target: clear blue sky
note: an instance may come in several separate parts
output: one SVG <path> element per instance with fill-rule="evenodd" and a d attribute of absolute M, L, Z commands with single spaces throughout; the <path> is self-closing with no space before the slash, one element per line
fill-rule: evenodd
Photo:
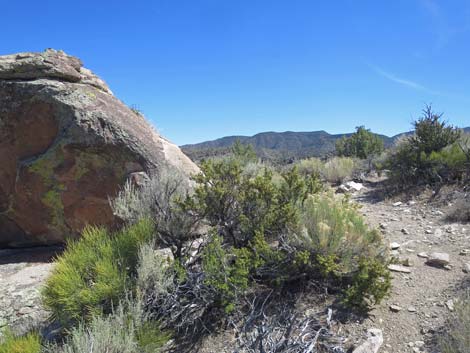
<path fill-rule="evenodd" d="M 418 116 L 425 103 L 432 103 L 451 123 L 461 126 L 470 126 L 470 0 L 404 0 L 382 1 L 372 0 L 326 1 L 304 0 L 199 0 L 69 1 L 33 0 L 11 1 L 3 0 L 1 4 L 2 26 L 0 37 L 0 54 L 24 51 L 40 51 L 49 47 L 63 50 L 82 59 L 86 66 L 101 76 L 119 98 L 129 104 L 136 104 L 154 124 L 161 133 L 178 144 L 192 143 L 223 136 L 239 134 L 248 135 L 263 131 L 302 131 L 325 130 L 331 133 L 348 132 L 363 124 L 374 131 L 390 135 L 410 129 L 412 120 Z"/>

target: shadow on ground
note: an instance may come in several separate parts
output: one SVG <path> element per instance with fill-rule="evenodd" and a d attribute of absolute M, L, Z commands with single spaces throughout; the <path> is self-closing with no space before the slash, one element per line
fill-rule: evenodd
<path fill-rule="evenodd" d="M 10 264 L 15 263 L 46 263 L 50 262 L 58 255 L 63 251 L 63 247 L 57 246 L 51 246 L 47 247 L 36 247 L 32 248 L 10 249 L 0 249 L 0 265 Z"/>

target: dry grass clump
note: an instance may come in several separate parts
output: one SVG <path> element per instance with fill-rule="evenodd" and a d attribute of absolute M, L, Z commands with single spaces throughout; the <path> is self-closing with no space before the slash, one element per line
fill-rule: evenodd
<path fill-rule="evenodd" d="M 467 290 L 461 299 L 456 303 L 454 312 L 451 318 L 448 322 L 448 329 L 444 336 L 439 341 L 439 346 L 442 353 L 462 353 L 469 352 L 470 346 L 470 290 Z"/>

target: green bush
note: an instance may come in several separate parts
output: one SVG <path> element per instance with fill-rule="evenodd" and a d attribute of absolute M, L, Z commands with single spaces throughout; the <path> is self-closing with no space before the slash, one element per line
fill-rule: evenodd
<path fill-rule="evenodd" d="M 349 137 L 344 137 L 336 141 L 336 151 L 339 156 L 352 157 L 363 159 L 366 159 L 374 155 L 380 154 L 384 149 L 384 144 L 382 139 L 378 135 L 371 132 L 363 126 L 361 126 L 356 128 L 356 132 Z"/>
<path fill-rule="evenodd" d="M 238 297 L 254 284 L 260 284 L 277 287 L 285 285 L 289 286 L 289 282 L 298 279 L 307 279 L 320 280 L 332 288 L 341 290 L 344 295 L 343 304 L 360 309 L 366 309 L 370 304 L 380 302 L 390 289 L 390 276 L 386 266 L 386 251 L 379 232 L 369 228 L 355 206 L 346 199 L 339 199 L 330 194 L 309 195 L 303 203 L 299 203 L 300 213 L 297 227 L 292 230 L 287 242 L 281 238 L 273 244 L 268 243 L 262 231 L 257 231 L 247 244 L 241 247 L 224 246 L 221 238 L 215 233 L 202 254 L 202 268 L 206 277 L 206 284 L 213 288 L 218 295 L 218 303 L 228 312 L 233 311 L 238 302 Z"/>
<path fill-rule="evenodd" d="M 273 238 L 286 231 L 288 225 L 296 219 L 295 204 L 309 192 L 315 192 L 318 186 L 318 181 L 312 178 L 302 178 L 295 169 L 282 175 L 279 182 L 273 181 L 273 175 L 269 170 L 265 170 L 263 174 L 252 177 L 243 174 L 242 166 L 235 158 L 224 161 L 205 161 L 201 167 L 202 172 L 193 178 L 197 184 L 193 196 L 186 199 L 186 208 L 201 219 L 206 219 L 210 225 L 216 228 L 222 237 L 224 242 L 229 242 L 236 247 L 241 247 L 245 245 L 252 239 L 256 232 L 262 230 L 267 237 Z"/>
<path fill-rule="evenodd" d="M 21 336 L 14 335 L 10 329 L 6 329 L 3 333 L 0 339 L 0 353 L 41 353 L 41 343 L 40 336 L 36 333 L 32 332 L 25 335 Z"/>
<path fill-rule="evenodd" d="M 442 119 L 442 114 L 435 114 L 429 105 L 423 111 L 423 116 L 414 123 L 415 130 L 414 135 L 402 139 L 391 152 L 384 166 L 391 171 L 390 178 L 392 184 L 400 188 L 412 185 L 425 183 L 430 184 L 452 182 L 463 179 L 470 169 L 470 155 L 459 130 L 452 126 L 448 126 Z"/>
<path fill-rule="evenodd" d="M 248 252 L 244 249 L 237 249 L 231 253 L 227 252 L 222 246 L 222 239 L 216 234 L 214 234 L 202 253 L 202 267 L 205 277 L 205 283 L 214 289 L 218 295 L 217 304 L 224 308 L 227 313 L 234 311 L 237 295 L 247 289 L 249 280 L 248 276 L 251 269 Z"/>
<path fill-rule="evenodd" d="M 311 195 L 303 204 L 298 228 L 291 233 L 290 244 L 295 250 L 293 257 L 302 270 L 315 278 L 324 278 L 341 287 L 350 286 L 345 291 L 345 303 L 352 306 L 363 308 L 367 306 L 367 301 L 379 302 L 390 289 L 390 278 L 386 266 L 386 252 L 381 235 L 377 230 L 368 228 L 363 217 L 359 213 L 356 205 L 349 202 L 347 198 L 338 198 L 331 194 Z"/>
<path fill-rule="evenodd" d="M 452 126 L 448 126 L 446 122 L 442 120 L 443 113 L 438 114 L 433 111 L 431 105 L 427 105 L 422 111 L 422 115 L 418 120 L 413 123 L 414 127 L 414 135 L 410 137 L 410 142 L 419 154 L 423 152 L 427 155 L 433 152 L 441 151 L 445 147 L 454 143 L 461 137 L 461 131 Z"/>
<path fill-rule="evenodd" d="M 56 264 L 51 275 L 46 282 L 43 292 L 43 301 L 45 305 L 52 313 L 54 318 L 59 320 L 66 327 L 81 321 L 103 313 L 111 313 L 114 304 L 118 303 L 127 290 L 134 288 L 134 280 L 137 267 L 139 248 L 141 244 L 149 240 L 154 234 L 154 227 L 152 222 L 147 219 L 144 219 L 134 225 L 129 226 L 117 233 L 111 234 L 102 228 L 89 227 L 84 230 L 81 239 L 68 243 L 66 251 L 58 257 Z"/>
<path fill-rule="evenodd" d="M 351 307 L 366 311 L 370 303 L 377 304 L 388 294 L 391 287 L 391 281 L 389 271 L 382 261 L 377 260 L 379 259 L 361 257 L 359 261 L 358 268 L 353 274 L 350 285 L 344 292 L 343 305 L 344 303 L 347 307 Z"/>
<path fill-rule="evenodd" d="M 231 152 L 234 158 L 238 160 L 242 165 L 246 165 L 248 163 L 252 162 L 256 162 L 258 158 L 254 149 L 252 145 L 250 144 L 244 144 L 239 141 L 241 140 L 236 140 L 234 144 L 233 144 L 231 148 Z"/>
<path fill-rule="evenodd" d="M 439 347 L 442 353 L 459 353 L 468 352 L 470 345 L 470 290 L 469 289 L 455 305 L 454 312 L 449 321 L 444 334 L 439 337 Z"/>

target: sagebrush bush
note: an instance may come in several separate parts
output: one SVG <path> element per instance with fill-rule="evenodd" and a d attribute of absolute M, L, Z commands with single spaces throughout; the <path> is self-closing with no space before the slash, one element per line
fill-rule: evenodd
<path fill-rule="evenodd" d="M 51 345 L 45 349 L 44 353 L 155 353 L 159 352 L 161 347 L 170 339 L 171 334 L 161 331 L 157 322 L 148 320 L 146 313 L 143 310 L 142 303 L 138 300 L 125 299 L 109 316 L 104 316 L 98 315 L 93 317 L 89 323 L 81 323 L 70 331 L 64 342 L 60 344 Z"/>
<path fill-rule="evenodd" d="M 312 275 L 341 282 L 350 286 L 345 292 L 346 299 L 345 303 L 352 306 L 365 307 L 367 299 L 377 302 L 383 298 L 390 288 L 390 279 L 386 264 L 386 253 L 381 234 L 375 229 L 369 229 L 364 219 L 359 213 L 356 205 L 352 203 L 346 198 L 339 198 L 332 194 L 320 194 L 311 196 L 303 203 L 299 225 L 290 236 L 290 244 L 295 250 L 295 260 L 306 271 Z"/>
<path fill-rule="evenodd" d="M 352 177 L 354 171 L 355 165 L 354 160 L 349 157 L 333 157 L 325 163 L 323 168 L 322 175 L 328 182 L 335 184 L 339 184 L 348 179 Z"/>
<path fill-rule="evenodd" d="M 469 196 L 456 200 L 448 212 L 447 217 L 450 221 L 465 222 L 470 222 L 470 196 Z"/>
<path fill-rule="evenodd" d="M 184 199 L 190 196 L 192 188 L 187 177 L 183 176 L 179 170 L 169 169 L 170 170 L 161 171 L 150 176 L 148 180 L 139 188 L 135 187 L 128 181 L 118 194 L 116 198 L 109 200 L 114 213 L 121 218 L 131 224 L 143 218 L 150 218 L 155 224 L 157 238 L 162 245 L 172 248 L 175 257 L 180 258 L 184 256 L 183 251 L 184 244 L 187 240 L 199 236 L 200 219 L 196 217 L 189 211 L 182 207 L 182 203 Z"/>
<path fill-rule="evenodd" d="M 161 295 L 168 292 L 169 288 L 173 285 L 173 278 L 169 273 L 169 269 L 171 265 L 171 260 L 160 253 L 155 251 L 155 241 L 153 240 L 142 245 L 139 250 L 139 258 L 137 270 L 137 287 L 139 296 L 148 294 Z"/>
<path fill-rule="evenodd" d="M 137 266 L 139 247 L 154 236 L 154 227 L 152 222 L 147 219 L 143 219 L 135 224 L 127 227 L 115 234 L 111 234 L 103 228 L 89 227 L 84 230 L 80 239 L 76 241 L 69 242 L 64 253 L 59 256 L 51 275 L 47 280 L 42 293 L 45 306 L 52 312 L 53 317 L 61 322 L 63 326 L 67 327 L 83 320 L 88 320 L 97 315 L 111 312 L 114 304 L 118 303 L 128 289 L 132 291 Z"/>
<path fill-rule="evenodd" d="M 306 176 L 317 176 L 333 184 L 338 184 L 352 177 L 356 167 L 356 162 L 351 157 L 334 157 L 326 161 L 323 161 L 317 158 L 312 158 L 301 160 L 295 164 L 300 174 Z"/>
<path fill-rule="evenodd" d="M 302 206 L 301 211 L 300 228 L 297 233 L 292 235 L 292 243 L 301 248 L 326 257 L 334 255 L 339 258 L 345 270 L 350 271 L 355 258 L 359 256 L 375 257 L 382 253 L 384 249 L 380 233 L 374 229 L 369 229 L 363 217 L 358 211 L 357 205 L 351 202 L 346 198 L 341 198 L 329 193 L 309 196 Z"/>
<path fill-rule="evenodd" d="M 15 335 L 11 330 L 7 328 L 2 333 L 0 337 L 0 353 L 41 353 L 41 341 L 40 337 L 37 333 L 33 332 L 20 336 Z"/>
<path fill-rule="evenodd" d="M 454 311 L 447 323 L 446 330 L 443 335 L 440 335 L 439 340 L 439 347 L 442 353 L 461 353 L 468 352 L 470 347 L 470 290 L 467 290 L 466 292 L 455 305 Z"/>
<path fill-rule="evenodd" d="M 324 162 L 318 158 L 314 158 L 303 159 L 297 162 L 296 165 L 300 174 L 304 175 L 312 175 L 316 174 L 321 175 L 323 172 L 324 166 Z"/>

